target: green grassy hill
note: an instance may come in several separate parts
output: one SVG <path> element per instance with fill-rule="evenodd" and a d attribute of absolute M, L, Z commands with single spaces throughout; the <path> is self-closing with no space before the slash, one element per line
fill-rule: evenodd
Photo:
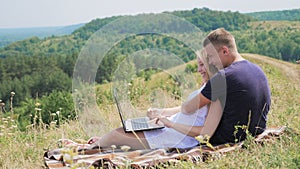
<path fill-rule="evenodd" d="M 278 60 L 268 57 L 252 54 L 242 54 L 245 58 L 250 60 L 262 67 L 268 78 L 271 90 L 272 98 L 271 110 L 269 114 L 268 126 L 288 126 L 287 132 L 278 139 L 263 145 L 258 145 L 252 142 L 247 143 L 247 149 L 238 150 L 231 152 L 217 160 L 196 165 L 184 162 L 173 168 L 271 168 L 300 168 L 300 148 L 299 125 L 300 121 L 299 117 L 300 109 L 300 65 Z M 42 157 L 45 150 L 50 149 L 57 148 L 57 140 L 61 138 L 68 138 L 73 140 L 80 139 L 85 140 L 89 138 L 77 121 L 71 121 L 62 125 L 58 128 L 53 125 L 48 126 L 48 130 L 44 124 L 37 128 L 27 127 L 27 132 L 20 132 L 16 127 L 16 122 L 13 115 L 10 117 L 3 118 L 0 122 L 1 131 L 0 136 L 0 145 L 2 149 L 0 152 L 0 168 L 41 168 L 44 166 Z M 172 92 L 168 90 L 168 86 L 171 81 L 168 81 L 168 77 L 162 74 L 153 74 L 150 81 L 144 81 L 140 79 L 134 82 L 132 89 L 134 91 L 132 101 L 140 110 L 151 106 L 151 102 L 146 95 L 151 93 L 154 88 L 158 87 L 165 92 L 166 106 L 172 106 L 180 104 L 180 100 L 176 100 Z M 101 114 L 96 115 L 95 126 L 99 131 L 100 135 L 120 126 L 119 118 L 114 104 L 110 99 L 102 100 L 99 103 L 99 109 Z M 109 98 L 110 84 L 97 86 L 97 99 L 106 94 Z M 97 119 L 99 123 L 105 121 L 104 126 L 96 126 Z M 40 109 L 36 109 L 36 118 L 39 118 Z M 140 90 L 148 91 L 141 95 Z M 197 64 L 195 62 L 189 64 Z"/>

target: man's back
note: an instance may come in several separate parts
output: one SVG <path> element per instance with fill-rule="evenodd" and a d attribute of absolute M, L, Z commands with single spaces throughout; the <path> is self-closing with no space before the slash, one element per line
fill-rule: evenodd
<path fill-rule="evenodd" d="M 259 67 L 246 60 L 242 61 L 234 62 L 228 67 L 222 70 L 214 77 L 210 80 L 206 87 L 202 90 L 202 94 L 209 99 L 213 101 L 219 98 L 224 105 L 224 108 L 222 118 L 214 134 L 209 141 L 213 144 L 221 144 L 231 142 L 241 141 L 245 139 L 246 135 L 245 130 L 241 128 L 246 126 L 252 135 L 256 135 L 262 133 L 266 127 L 267 115 L 270 105 L 270 91 L 266 77 Z M 227 91 L 220 92 L 219 88 L 222 83 L 227 85 L 223 89 Z M 214 92 L 214 86 L 218 87 L 217 92 Z M 249 119 L 251 119 L 249 123 Z"/>

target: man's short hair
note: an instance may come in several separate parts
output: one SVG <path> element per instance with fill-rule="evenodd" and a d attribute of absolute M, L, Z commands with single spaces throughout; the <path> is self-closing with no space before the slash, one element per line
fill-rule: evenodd
<path fill-rule="evenodd" d="M 227 31 L 223 28 L 219 28 L 215 30 L 211 32 L 210 32 L 204 40 L 203 43 L 203 47 L 205 47 L 209 44 L 211 44 L 215 47 L 219 46 L 223 46 L 223 45 L 228 47 L 231 51 L 237 51 L 237 49 L 234 37 L 231 33 Z"/>

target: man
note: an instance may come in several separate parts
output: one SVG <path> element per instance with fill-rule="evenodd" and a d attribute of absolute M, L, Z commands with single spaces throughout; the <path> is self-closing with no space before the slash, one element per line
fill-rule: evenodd
<path fill-rule="evenodd" d="M 194 102 L 184 103 L 182 107 L 182 112 L 187 113 L 193 113 L 195 109 L 211 103 L 211 108 L 204 126 L 201 131 L 201 135 L 206 134 L 210 135 L 210 143 L 214 145 L 239 142 L 246 138 L 246 131 L 248 130 L 253 137 L 263 132 L 266 128 L 267 116 L 270 106 L 270 91 L 267 79 L 262 70 L 256 65 L 243 58 L 238 52 L 236 44 L 233 35 L 224 29 L 220 28 L 210 32 L 203 42 L 203 46 L 207 54 L 209 64 L 213 65 L 219 69 L 219 72 L 212 78 L 208 82 L 205 87 L 198 96 L 193 99 Z M 222 103 L 223 113 L 214 112 L 214 103 L 218 101 Z M 216 118 L 220 122 L 216 124 Z"/>

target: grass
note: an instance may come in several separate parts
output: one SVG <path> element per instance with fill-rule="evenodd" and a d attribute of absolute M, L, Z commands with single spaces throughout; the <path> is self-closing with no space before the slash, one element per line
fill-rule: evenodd
<path fill-rule="evenodd" d="M 187 162 L 182 162 L 174 167 L 171 166 L 167 168 L 266 168 L 300 168 L 300 141 L 299 132 L 300 94 L 300 88 L 299 84 L 300 74 L 300 65 L 285 62 L 262 56 L 250 54 L 244 54 L 243 56 L 262 67 L 268 78 L 271 89 L 272 97 L 272 101 L 271 110 L 268 117 L 268 126 L 288 126 L 287 132 L 278 139 L 262 145 L 255 144 L 252 140 L 247 140 L 246 143 L 247 148 L 233 151 L 218 159 L 204 163 L 194 164 Z M 61 125 L 59 128 L 52 126 L 47 130 L 42 124 L 39 128 L 30 128 L 25 132 L 20 132 L 16 127 L 16 122 L 13 117 L 3 117 L 0 123 L 0 145 L 2 150 L 0 152 L 0 168 L 44 168 L 43 159 L 43 153 L 48 149 L 53 149 L 58 147 L 57 140 L 61 138 L 68 138 L 73 140 L 80 139 L 88 139 L 89 135 L 85 132 L 80 124 L 76 121 L 70 121 Z M 152 102 L 147 95 L 150 95 L 153 87 L 158 86 L 166 92 L 164 96 L 166 106 L 174 106 L 180 104 L 181 100 L 176 100 L 169 89 L 167 83 L 171 83 L 166 76 L 155 74 L 150 82 L 144 82 L 141 80 L 134 82 L 133 90 L 137 96 L 135 96 L 133 102 L 138 110 L 143 110 L 151 106 Z M 105 85 L 97 87 L 97 95 L 99 99 L 99 109 L 102 117 L 94 120 L 95 124 L 105 122 L 106 127 L 100 126 L 96 131 L 100 135 L 120 125 L 119 119 L 116 108 L 110 99 L 101 98 L 102 95 L 109 90 L 110 85 Z M 143 94 L 138 93 L 143 90 Z"/>

